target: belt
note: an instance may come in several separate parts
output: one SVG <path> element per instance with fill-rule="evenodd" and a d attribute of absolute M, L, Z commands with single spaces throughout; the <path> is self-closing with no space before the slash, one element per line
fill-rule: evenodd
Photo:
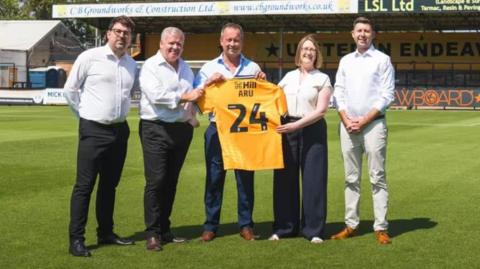
<path fill-rule="evenodd" d="M 80 121 L 85 121 L 97 126 L 104 127 L 110 127 L 115 128 L 123 125 L 126 124 L 126 121 L 112 123 L 108 124 L 102 123 L 96 121 L 90 120 L 84 118 L 80 118 Z"/>
<path fill-rule="evenodd" d="M 146 120 L 148 119 L 141 119 L 141 121 L 143 121 L 148 122 L 161 124 L 166 125 L 184 124 L 188 124 L 188 122 L 186 121 L 182 122 L 178 121 L 174 122 L 169 122 L 158 119 Z"/>
<path fill-rule="evenodd" d="M 301 117 L 290 116 L 286 116 L 286 120 L 289 122 L 293 122 L 297 121 L 301 119 Z"/>

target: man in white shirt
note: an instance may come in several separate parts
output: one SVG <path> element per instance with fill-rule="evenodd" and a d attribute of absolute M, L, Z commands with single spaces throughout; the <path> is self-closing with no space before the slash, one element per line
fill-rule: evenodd
<path fill-rule="evenodd" d="M 363 152 L 367 155 L 369 173 L 372 190 L 375 220 L 373 227 L 377 241 L 381 244 L 389 244 L 391 240 L 387 232 L 388 224 L 386 217 L 388 205 L 388 195 L 385 168 L 385 164 L 387 141 L 387 130 L 385 116 L 386 109 L 394 99 L 394 70 L 389 56 L 375 49 L 372 42 L 375 37 L 375 32 L 373 24 L 368 18 L 360 17 L 354 21 L 352 35 L 357 47 L 356 51 L 352 52 L 341 59 L 336 77 L 335 90 L 334 95 L 341 120 L 340 129 L 340 136 L 345 172 L 345 221 L 346 227 L 338 233 L 332 236 L 332 239 L 344 239 L 355 235 L 359 224 L 359 206 L 362 159 Z"/>
<path fill-rule="evenodd" d="M 129 129 L 126 119 L 130 104 L 130 94 L 136 80 L 136 62 L 126 53 L 131 41 L 132 32 L 135 26 L 132 20 L 124 15 L 113 19 L 108 28 L 106 35 L 107 45 L 91 49 L 80 54 L 74 64 L 64 87 L 66 98 L 72 110 L 79 118 L 79 139 L 77 159 L 77 175 L 71 199 L 71 212 L 69 230 L 70 244 L 69 251 L 72 255 L 87 257 L 91 255 L 84 243 L 85 239 L 84 234 L 87 221 L 90 197 L 95 185 L 97 175 L 99 175 L 99 181 L 96 200 L 96 214 L 98 225 L 97 232 L 98 244 L 134 245 L 132 240 L 118 237 L 113 231 L 113 216 L 116 188 L 120 179 L 126 155 Z"/>
<path fill-rule="evenodd" d="M 175 27 L 167 27 L 162 32 L 158 53 L 146 60 L 142 68 L 139 78 L 141 91 L 139 132 L 142 144 L 146 184 L 144 195 L 144 207 L 146 231 L 146 250 L 162 251 L 161 243 L 175 242 L 183 242 L 187 239 L 174 236 L 170 230 L 170 216 L 175 196 L 179 174 L 193 136 L 193 126 L 188 122 L 193 116 L 190 110 L 193 102 L 203 95 L 203 89 L 192 89 L 194 74 L 188 65 L 181 57 L 185 38 L 183 32 Z"/>
<path fill-rule="evenodd" d="M 211 83 L 231 78 L 246 77 L 253 77 L 265 79 L 265 75 L 257 64 L 243 56 L 242 52 L 244 37 L 243 29 L 240 25 L 233 23 L 227 23 L 222 28 L 220 38 L 220 44 L 222 48 L 222 52 L 220 56 L 206 63 L 200 70 L 195 80 L 194 86 L 203 87 Z M 206 218 L 204 225 L 204 231 L 201 237 L 202 242 L 208 242 L 214 239 L 218 229 L 223 196 L 223 191 L 226 172 L 223 165 L 222 152 L 221 148 L 214 116 L 210 115 L 210 123 L 205 132 L 205 150 L 206 174 L 205 204 Z M 239 170 L 235 170 L 235 176 L 237 184 L 238 214 L 238 223 L 240 230 L 240 234 L 245 240 L 249 241 L 254 240 L 253 225 L 254 183 L 253 185 L 254 171 Z"/>

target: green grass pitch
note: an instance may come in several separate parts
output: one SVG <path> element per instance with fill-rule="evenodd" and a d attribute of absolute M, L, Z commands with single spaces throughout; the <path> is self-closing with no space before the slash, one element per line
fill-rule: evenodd
<path fill-rule="evenodd" d="M 211 243 L 199 243 L 204 217 L 203 197 L 204 185 L 203 134 L 208 120 L 201 118 L 202 126 L 195 130 L 194 138 L 180 177 L 172 217 L 173 233 L 192 239 L 187 244 L 167 244 L 162 252 L 154 253 L 145 251 L 143 235 L 143 165 L 138 133 L 138 112 L 134 108 L 128 118 L 131 130 L 128 153 L 122 179 L 117 192 L 115 216 L 117 234 L 137 239 L 137 245 L 128 247 L 96 246 L 94 206 L 92 202 L 86 236 L 94 257 L 88 258 L 71 257 L 68 253 L 69 200 L 74 181 L 77 138 L 77 121 L 67 107 L 0 106 L 0 268 L 478 268 L 480 231 L 478 223 L 480 216 L 478 205 L 480 198 L 479 152 L 480 114 L 475 111 L 388 111 L 389 141 L 387 163 L 387 177 L 390 193 L 389 221 L 393 244 L 383 247 L 376 243 L 372 231 L 372 203 L 369 182 L 365 172 L 362 183 L 361 218 L 360 235 L 344 241 L 327 240 L 324 244 L 314 245 L 300 237 L 273 242 L 266 240 L 271 233 L 272 215 L 272 171 L 257 171 L 255 181 L 255 230 L 260 236 L 259 241 L 247 242 L 240 238 L 236 224 L 236 192 L 232 172 L 227 173 L 219 237 Z M 329 150 L 329 169 L 327 237 L 343 227 L 343 170 L 337 130 L 338 118 L 334 110 L 327 114 Z"/>

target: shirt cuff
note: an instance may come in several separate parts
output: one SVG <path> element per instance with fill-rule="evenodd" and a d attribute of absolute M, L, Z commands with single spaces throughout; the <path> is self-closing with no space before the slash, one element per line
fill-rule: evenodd
<path fill-rule="evenodd" d="M 80 118 L 79 109 L 79 107 L 78 106 L 74 106 L 70 105 L 70 109 L 74 115 L 78 118 Z"/>
<path fill-rule="evenodd" d="M 374 103 L 373 107 L 379 111 L 383 114 L 385 111 L 387 107 L 383 101 L 378 101 Z"/>
<path fill-rule="evenodd" d="M 335 101 L 334 102 L 336 106 L 337 110 L 337 111 L 346 110 L 346 106 L 344 104 L 340 104 Z"/>
<path fill-rule="evenodd" d="M 169 104 L 171 105 L 168 105 L 168 108 L 172 109 L 176 109 L 179 105 L 181 100 L 181 94 L 179 93 L 180 94 L 176 94 L 173 98 L 172 103 Z"/>

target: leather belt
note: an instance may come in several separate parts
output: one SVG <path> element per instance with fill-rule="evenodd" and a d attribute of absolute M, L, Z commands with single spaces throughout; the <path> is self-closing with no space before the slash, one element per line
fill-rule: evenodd
<path fill-rule="evenodd" d="M 297 121 L 301 119 L 301 117 L 290 116 L 286 116 L 286 120 L 289 122 L 293 122 Z"/>
<path fill-rule="evenodd" d="M 104 127 L 117 128 L 127 123 L 126 122 L 126 121 L 112 123 L 108 124 L 102 123 L 96 121 L 90 120 L 84 118 L 80 118 L 80 121 L 85 121 L 97 126 Z"/>
<path fill-rule="evenodd" d="M 141 121 L 143 121 L 155 123 L 165 125 L 183 124 L 188 124 L 188 122 L 187 121 L 183 122 L 178 121 L 174 122 L 169 122 L 158 119 L 151 120 L 141 119 Z"/>

